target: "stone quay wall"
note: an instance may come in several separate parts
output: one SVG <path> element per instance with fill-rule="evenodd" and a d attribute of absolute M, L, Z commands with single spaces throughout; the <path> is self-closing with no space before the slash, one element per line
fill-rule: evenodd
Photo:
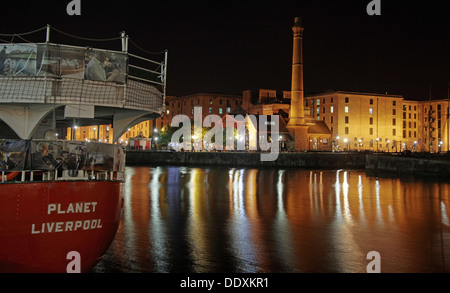
<path fill-rule="evenodd" d="M 276 161 L 261 161 L 261 153 L 251 152 L 183 152 L 161 151 L 127 151 L 126 159 L 127 165 L 199 165 L 241 167 L 262 167 L 266 166 L 275 167 L 290 167 L 307 168 L 330 169 L 343 168 L 364 169 L 364 153 L 358 153 L 280 153 Z"/>
<path fill-rule="evenodd" d="M 253 152 L 185 152 L 163 151 L 127 151 L 126 162 L 128 166 L 145 165 L 153 166 L 159 165 L 200 166 L 254 167 L 268 167 L 318 169 L 364 169 L 368 172 L 375 175 L 424 176 L 422 175 L 445 177 L 450 177 L 450 160 L 446 157 L 423 158 L 384 154 L 369 154 L 362 152 L 339 153 L 309 152 L 287 153 L 280 153 L 278 157 L 275 161 L 261 161 L 261 153 Z"/>

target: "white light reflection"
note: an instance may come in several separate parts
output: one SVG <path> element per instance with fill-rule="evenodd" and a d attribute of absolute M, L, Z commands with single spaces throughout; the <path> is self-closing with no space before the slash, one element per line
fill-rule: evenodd
<path fill-rule="evenodd" d="M 135 173 L 134 168 L 130 167 L 126 167 L 125 175 L 124 192 L 124 209 L 123 207 L 124 213 L 124 220 L 128 222 L 133 223 L 132 218 L 133 217 L 132 212 L 131 204 L 132 200 L 132 185 L 133 187 L 132 181 L 132 177 L 133 177 Z"/>
<path fill-rule="evenodd" d="M 345 171 L 343 180 L 342 187 L 344 199 L 344 217 L 347 223 L 354 224 L 352 215 L 350 210 L 349 203 L 348 192 L 349 194 L 349 185 L 347 175 L 348 177 L 348 173 L 349 172 Z"/>
<path fill-rule="evenodd" d="M 284 191 L 283 177 L 285 170 L 279 170 L 278 173 L 278 178 L 276 186 L 277 192 L 277 218 L 286 218 L 286 213 L 284 208 L 283 199 L 283 189 Z"/>
<path fill-rule="evenodd" d="M 132 202 L 132 192 L 133 184 L 132 179 L 135 173 L 134 168 L 130 167 L 126 167 L 125 175 L 124 192 L 123 220 L 124 224 L 120 226 L 124 227 L 124 239 L 136 239 L 136 225 L 133 219 Z M 133 253 L 132 259 L 136 259 L 134 249 L 133 252 L 127 252 L 127 256 L 132 253 Z"/>
<path fill-rule="evenodd" d="M 376 214 L 377 220 L 381 223 L 385 222 L 383 220 L 381 208 L 380 197 L 380 186 L 378 178 L 375 183 L 376 202 Z"/>
<path fill-rule="evenodd" d="M 249 221 L 245 213 L 244 200 L 244 186 L 243 179 L 245 173 L 244 168 L 240 170 L 234 170 L 232 179 L 231 177 L 233 189 L 229 191 L 232 193 L 232 207 L 231 217 L 229 225 L 229 229 L 230 234 L 232 255 L 236 256 L 236 262 L 238 265 L 238 272 L 257 272 L 257 268 L 253 265 L 257 263 L 256 258 L 255 250 L 252 242 L 249 238 L 251 231 Z"/>
<path fill-rule="evenodd" d="M 314 214 L 316 218 L 320 218 L 321 216 L 321 212 L 323 212 L 323 173 L 321 170 L 319 173 L 319 181 L 317 178 L 317 173 L 310 171 L 309 192 L 309 201 L 311 210 L 315 211 L 319 211 L 320 212 L 315 212 Z"/>
<path fill-rule="evenodd" d="M 151 249 L 152 253 L 151 254 L 154 261 L 157 272 L 168 272 L 168 261 L 164 261 L 167 257 L 167 240 L 164 221 L 163 221 L 161 213 L 160 198 L 160 190 L 161 186 L 160 182 L 160 178 L 163 173 L 160 166 L 156 168 L 152 169 L 151 173 L 152 177 L 149 183 L 150 197 L 150 227 L 151 227 L 149 235 L 150 237 L 150 241 L 152 244 Z"/>
<path fill-rule="evenodd" d="M 441 220 L 442 224 L 447 225 L 445 226 L 450 226 L 449 219 L 448 217 L 445 203 L 442 200 L 440 204 L 441 214 Z"/>
<path fill-rule="evenodd" d="M 364 259 L 364 254 L 358 248 L 357 242 L 355 239 L 351 225 L 347 224 L 353 224 L 353 220 L 349 206 L 349 200 L 348 196 L 349 194 L 348 171 L 343 171 L 343 181 L 341 185 L 339 176 L 342 170 L 338 170 L 336 174 L 335 190 L 336 202 L 336 217 L 334 232 L 331 236 L 332 244 L 335 250 L 332 256 L 334 258 L 339 272 L 351 272 L 352 268 L 348 265 L 349 263 L 358 264 Z M 343 206 L 342 208 L 340 196 L 341 187 L 342 187 L 343 197 Z M 343 209 L 345 213 L 341 213 Z"/>
<path fill-rule="evenodd" d="M 342 221 L 342 214 L 340 198 L 340 192 L 341 186 L 339 176 L 341 170 L 337 170 L 336 175 L 335 188 L 336 206 L 336 211 L 335 209 L 336 217 L 336 221 L 337 219 L 339 223 L 340 222 Z"/>
<path fill-rule="evenodd" d="M 278 170 L 278 178 L 276 186 L 277 196 L 277 209 L 275 217 L 274 226 L 274 233 L 275 239 L 281 239 L 278 243 L 280 248 L 276 250 L 280 256 L 282 260 L 283 265 L 285 265 L 287 271 L 291 271 L 295 270 L 295 265 L 293 262 L 295 258 L 294 255 L 291 236 L 292 235 L 289 222 L 287 216 L 284 206 L 283 200 L 284 186 L 283 182 L 284 174 L 285 170 Z"/>
<path fill-rule="evenodd" d="M 363 187 L 361 175 L 359 175 L 358 180 L 358 191 L 359 205 L 360 219 L 361 223 L 366 222 L 366 219 L 364 211 L 363 199 L 362 194 L 363 196 Z"/>

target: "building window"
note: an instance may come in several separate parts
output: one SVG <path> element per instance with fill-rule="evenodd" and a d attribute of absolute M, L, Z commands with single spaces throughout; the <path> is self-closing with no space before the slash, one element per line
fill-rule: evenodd
<path fill-rule="evenodd" d="M 230 113 L 231 110 L 230 107 L 227 107 L 226 110 L 227 113 Z"/>
<path fill-rule="evenodd" d="M 347 113 L 349 112 L 349 110 L 348 106 L 345 106 L 344 108 L 344 112 Z"/>
<path fill-rule="evenodd" d="M 371 100 L 369 101 L 372 106 L 373 104 L 373 99 L 369 99 Z"/>
<path fill-rule="evenodd" d="M 322 103 L 325 104 L 325 98 L 323 98 Z"/>
<path fill-rule="evenodd" d="M 320 99 L 317 99 L 316 101 L 316 105 L 319 106 L 320 104 Z"/>
<path fill-rule="evenodd" d="M 320 113 L 320 107 L 317 107 L 317 115 L 321 114 Z"/>
<path fill-rule="evenodd" d="M 394 109 L 393 108 L 392 115 L 396 115 L 396 109 Z"/>
<path fill-rule="evenodd" d="M 371 116 L 369 119 L 369 124 L 372 125 L 373 125 L 373 119 Z"/>
<path fill-rule="evenodd" d="M 330 118 L 330 122 L 332 125 L 333 121 L 333 116 L 331 116 Z"/>
<path fill-rule="evenodd" d="M 373 114 L 373 108 L 369 108 L 369 114 Z"/>
<path fill-rule="evenodd" d="M 349 98 L 347 97 L 345 97 L 345 103 L 348 103 L 349 102 Z"/>
<path fill-rule="evenodd" d="M 395 117 L 392 121 L 392 125 L 395 126 L 396 125 L 396 121 Z"/>
<path fill-rule="evenodd" d="M 223 114 L 223 109 L 221 108 L 219 108 L 219 114 Z"/>
<path fill-rule="evenodd" d="M 349 122 L 349 117 L 347 116 L 345 116 L 345 123 L 348 124 Z"/>
<path fill-rule="evenodd" d="M 213 104 L 213 99 L 211 98 L 210 97 L 209 104 Z M 210 113 L 211 113 L 211 112 L 210 111 Z"/>
<path fill-rule="evenodd" d="M 212 107 L 209 107 L 209 114 L 213 113 L 212 112 Z"/>
<path fill-rule="evenodd" d="M 406 138 L 406 130 L 403 130 L 403 138 Z"/>
<path fill-rule="evenodd" d="M 373 128 L 370 128 L 369 130 L 369 134 L 372 135 L 373 135 Z"/>
<path fill-rule="evenodd" d="M 348 134 L 349 132 L 349 128 L 347 127 L 345 127 L 345 134 Z"/>
<path fill-rule="evenodd" d="M 330 108 L 330 113 L 334 113 L 333 112 L 334 109 L 332 105 Z"/>
<path fill-rule="evenodd" d="M 403 119 L 406 119 L 406 112 L 403 112 Z"/>
<path fill-rule="evenodd" d="M 333 97 L 331 97 L 331 101 L 329 102 L 333 103 Z"/>
<path fill-rule="evenodd" d="M 396 136 L 396 129 L 393 129 L 392 131 L 392 135 L 395 136 Z"/>
<path fill-rule="evenodd" d="M 308 100 L 305 100 L 305 106 L 308 106 Z"/>
<path fill-rule="evenodd" d="M 323 107 L 323 111 L 321 112 L 325 113 L 325 107 Z"/>
<path fill-rule="evenodd" d="M 396 106 L 396 101 L 394 100 L 393 102 L 393 106 Z"/>

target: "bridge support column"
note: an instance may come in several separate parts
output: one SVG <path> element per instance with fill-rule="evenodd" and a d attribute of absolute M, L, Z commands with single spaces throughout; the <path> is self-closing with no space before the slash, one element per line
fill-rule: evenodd
<path fill-rule="evenodd" d="M 44 117 L 45 117 L 53 110 L 54 106 L 53 104 L 41 104 L 43 105 L 35 104 L 31 105 L 23 104 L 19 105 L 9 104 L 3 104 L 0 108 L 0 119 L 4 121 L 21 139 L 31 139 L 39 124 Z"/>

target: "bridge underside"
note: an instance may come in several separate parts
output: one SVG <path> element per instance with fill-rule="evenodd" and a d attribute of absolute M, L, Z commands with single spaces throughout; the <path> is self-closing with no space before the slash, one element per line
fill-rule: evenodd
<path fill-rule="evenodd" d="M 86 105 L 82 106 L 74 105 L 40 104 L 26 103 L 28 104 L 1 104 L 0 111 L 0 120 L 10 128 L 1 130 L 5 137 L 27 139 L 39 139 L 44 138 L 44 134 L 49 130 L 60 132 L 67 127 L 96 125 L 111 124 L 113 128 L 113 142 L 115 142 L 132 126 L 143 121 L 153 119 L 160 117 L 159 110 L 155 112 L 102 106 L 92 106 Z"/>

